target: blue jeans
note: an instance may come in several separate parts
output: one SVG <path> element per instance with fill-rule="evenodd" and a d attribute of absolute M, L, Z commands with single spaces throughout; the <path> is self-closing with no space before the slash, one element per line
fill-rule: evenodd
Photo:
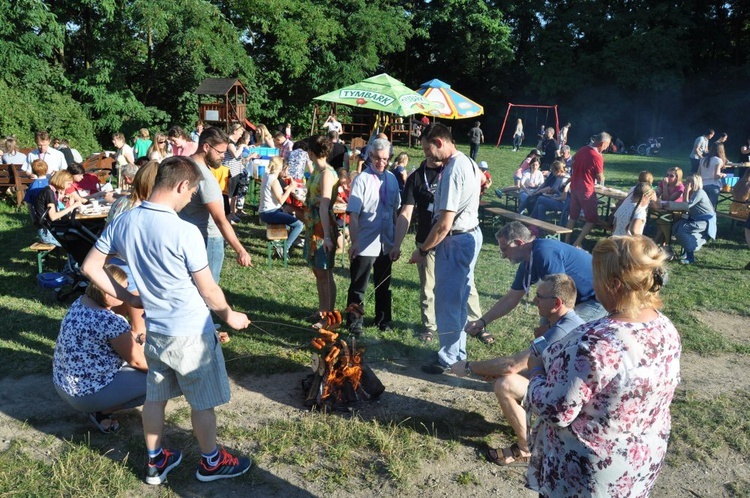
<path fill-rule="evenodd" d="M 478 143 L 471 143 L 470 146 L 470 156 L 472 160 L 476 161 L 476 158 L 479 150 L 480 144 Z"/>
<path fill-rule="evenodd" d="M 547 219 L 547 211 L 562 211 L 564 208 L 564 201 L 556 200 L 548 196 L 540 195 L 537 200 L 535 208 L 531 216 L 536 219 L 546 221 Z"/>
<path fill-rule="evenodd" d="M 51 244 L 61 248 L 61 244 L 57 241 L 47 229 L 43 228 L 38 228 L 38 237 L 42 243 Z"/>
<path fill-rule="evenodd" d="M 206 245 L 208 260 L 208 264 L 212 275 L 216 283 L 219 283 L 221 271 L 223 264 L 225 250 L 223 237 L 219 236 L 220 237 L 209 237 L 207 240 L 207 247 Z"/>
<path fill-rule="evenodd" d="M 520 189 L 519 194 L 519 198 L 518 213 L 520 214 L 526 209 L 531 197 L 531 195 Z"/>
<path fill-rule="evenodd" d="M 147 373 L 136 370 L 128 365 L 122 367 L 110 383 L 95 393 L 89 395 L 77 397 L 71 396 L 55 384 L 55 388 L 61 398 L 76 410 L 84 412 L 92 412 L 129 409 L 140 406 L 144 403 L 146 395 L 146 383 Z"/>
<path fill-rule="evenodd" d="M 705 244 L 706 240 L 705 234 L 708 229 L 708 222 L 704 221 L 684 219 L 680 219 L 674 224 L 672 233 L 674 234 L 677 241 L 684 249 L 687 253 L 693 253 L 699 250 Z"/>
<path fill-rule="evenodd" d="M 474 270 L 483 239 L 481 231 L 477 229 L 471 232 L 447 237 L 435 249 L 435 302 L 436 320 L 440 343 L 438 354 L 440 364 L 447 366 L 466 359 L 466 336 L 464 329 L 467 322 L 468 302 Z"/>
<path fill-rule="evenodd" d="M 717 185 L 704 185 L 703 189 L 706 193 L 711 203 L 715 209 L 718 203 L 721 187 Z"/>
<path fill-rule="evenodd" d="M 574 309 L 581 319 L 588 323 L 608 315 L 606 309 L 600 304 L 598 300 L 592 298 L 586 301 L 577 304 Z"/>
<path fill-rule="evenodd" d="M 283 224 L 290 228 L 290 232 L 285 243 L 285 247 L 287 252 L 304 228 L 304 224 L 294 216 L 283 211 L 281 207 L 275 210 L 263 212 L 259 215 L 261 221 L 268 224 Z"/>

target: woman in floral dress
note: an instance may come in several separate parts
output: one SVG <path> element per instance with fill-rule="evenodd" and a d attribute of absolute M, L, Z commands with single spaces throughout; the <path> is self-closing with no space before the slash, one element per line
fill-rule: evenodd
<path fill-rule="evenodd" d="M 135 333 L 125 318 L 111 309 L 120 306 L 122 302 L 106 294 L 93 283 L 89 283 L 86 294 L 74 302 L 62 322 L 55 346 L 53 362 L 53 383 L 59 395 L 74 409 L 88 413 L 89 417 L 103 433 L 117 432 L 119 424 L 112 416 L 112 412 L 142 405 L 145 399 L 147 368 L 144 352 L 145 333 Z M 109 264 L 105 268 L 112 278 L 122 285 L 127 286 L 127 277 L 124 271 L 117 266 Z"/>
<path fill-rule="evenodd" d="M 337 226 L 333 212 L 332 207 L 337 191 L 337 178 L 334 169 L 327 163 L 326 159 L 331 147 L 329 140 L 323 136 L 310 137 L 308 153 L 314 164 L 314 169 L 307 183 L 307 204 L 305 257 L 315 276 L 317 286 L 319 302 L 318 310 L 322 312 L 333 310 L 336 302 L 336 288 L 333 271 L 337 236 Z"/>
<path fill-rule="evenodd" d="M 597 298 L 610 313 L 607 317 L 585 324 L 545 350 L 540 358 L 532 356 L 527 401 L 536 419 L 532 435 L 532 456 L 527 475 L 527 486 L 543 496 L 647 497 L 654 485 L 666 453 L 671 424 L 669 407 L 679 380 L 680 336 L 670 320 L 658 311 L 662 304 L 659 293 L 665 279 L 664 261 L 666 257 L 649 238 L 641 236 L 615 236 L 598 243 L 593 252 L 594 286 Z"/>

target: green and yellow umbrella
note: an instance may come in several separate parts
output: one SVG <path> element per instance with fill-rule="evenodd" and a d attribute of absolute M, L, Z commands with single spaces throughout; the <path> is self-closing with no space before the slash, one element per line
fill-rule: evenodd
<path fill-rule="evenodd" d="M 398 80 L 384 73 L 366 79 L 358 83 L 315 97 L 315 100 L 321 100 L 356 107 L 368 108 L 382 112 L 395 114 L 401 116 L 407 116 L 419 113 L 427 113 L 438 109 L 438 105 L 410 89 Z"/>

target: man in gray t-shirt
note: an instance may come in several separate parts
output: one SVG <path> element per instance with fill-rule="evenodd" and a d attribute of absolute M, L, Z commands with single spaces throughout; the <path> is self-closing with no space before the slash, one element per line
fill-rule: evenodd
<path fill-rule="evenodd" d="M 473 128 L 471 128 L 468 134 L 470 139 L 470 156 L 472 160 L 476 161 L 477 156 L 480 144 L 484 142 L 484 136 L 480 126 L 482 124 L 478 121 L 476 121 Z"/>
<path fill-rule="evenodd" d="M 469 295 L 474 269 L 482 243 L 482 234 L 478 227 L 478 209 L 481 180 L 480 171 L 473 161 L 457 150 L 449 129 L 440 123 L 428 126 L 421 136 L 421 143 L 426 156 L 442 162 L 446 165 L 436 191 L 433 210 L 434 224 L 424 243 L 411 256 L 410 263 L 421 263 L 431 250 L 435 249 L 435 303 L 437 328 L 441 346 L 436 364 L 424 366 L 427 373 L 438 373 L 458 361 L 466 359 L 466 335 L 464 330 L 467 320 Z"/>
<path fill-rule="evenodd" d="M 199 138 L 198 149 L 191 157 L 198 165 L 203 176 L 199 186 L 198 190 L 189 203 L 179 214 L 181 218 L 197 226 L 206 241 L 209 265 L 215 281 L 219 282 L 224 256 L 224 239 L 238 253 L 237 262 L 242 266 L 252 266 L 251 257 L 242 245 L 237 237 L 231 224 L 225 214 L 222 191 L 216 179 L 208 168 L 212 167 L 216 168 L 221 167 L 229 140 L 228 136 L 220 128 L 212 127 L 203 131 Z"/>

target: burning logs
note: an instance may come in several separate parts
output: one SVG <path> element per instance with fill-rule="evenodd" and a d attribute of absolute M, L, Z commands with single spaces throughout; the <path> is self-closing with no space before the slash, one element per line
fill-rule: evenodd
<path fill-rule="evenodd" d="M 306 395 L 305 404 L 308 408 L 331 409 L 344 409 L 353 403 L 374 400 L 384 392 L 385 388 L 371 369 L 363 363 L 364 348 L 356 348 L 356 340 L 352 338 L 351 345 L 339 337 L 338 333 L 321 328 L 312 342 L 313 351 L 312 360 L 313 373 L 302 381 Z M 332 325 L 337 326 L 341 323 L 341 313 L 337 312 L 330 312 L 333 318 Z"/>

